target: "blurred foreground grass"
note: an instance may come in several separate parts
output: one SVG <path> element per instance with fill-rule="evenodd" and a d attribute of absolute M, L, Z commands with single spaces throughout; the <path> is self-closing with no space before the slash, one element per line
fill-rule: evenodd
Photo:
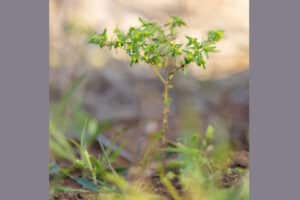
<path fill-rule="evenodd" d="M 99 122 L 83 110 L 79 102 L 73 97 L 85 77 L 81 76 L 70 88 L 61 100 L 50 105 L 49 135 L 50 139 L 50 161 L 49 165 L 50 187 L 50 199 L 63 199 L 60 194 L 79 194 L 83 199 L 112 200 L 157 200 L 162 199 L 187 200 L 244 200 L 249 199 L 249 169 L 230 167 L 233 152 L 227 140 L 219 141 L 213 127 L 209 125 L 202 134 L 192 128 L 192 120 L 185 116 L 185 120 L 188 125 L 181 137 L 164 149 L 157 149 L 157 155 L 165 154 L 166 159 L 162 160 L 157 156 L 145 165 L 138 162 L 132 163 L 128 166 L 116 165 L 116 161 L 120 156 L 121 148 L 115 149 L 105 146 L 101 142 L 97 142 L 97 137 L 112 126 L 109 122 Z M 96 154 L 92 150 L 95 143 L 99 149 Z"/>

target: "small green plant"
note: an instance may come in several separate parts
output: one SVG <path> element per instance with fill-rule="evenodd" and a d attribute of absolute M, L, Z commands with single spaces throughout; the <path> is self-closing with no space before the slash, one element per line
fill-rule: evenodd
<path fill-rule="evenodd" d="M 163 100 L 163 110 L 161 138 L 163 144 L 166 144 L 166 135 L 168 131 L 168 117 L 171 100 L 169 96 L 169 91 L 172 87 L 172 81 L 177 72 L 185 70 L 188 65 L 195 62 L 200 67 L 205 68 L 209 53 L 216 51 L 216 43 L 222 39 L 223 35 L 223 30 L 215 30 L 209 31 L 205 40 L 201 41 L 194 37 L 186 36 L 187 42 L 184 44 L 177 42 L 177 36 L 178 28 L 187 25 L 180 17 L 173 16 L 163 25 L 139 18 L 140 25 L 135 27 L 130 27 L 126 33 L 118 28 L 116 28 L 110 37 L 106 29 L 101 33 L 94 33 L 89 40 L 89 43 L 97 45 L 101 48 L 107 47 L 110 49 L 123 49 L 128 55 L 130 59 L 130 65 L 136 64 L 142 62 L 148 64 L 155 74 L 164 85 Z"/>
<path fill-rule="evenodd" d="M 198 134 L 189 123 L 187 132 L 175 142 L 166 145 L 166 135 L 168 131 L 168 117 L 171 100 L 169 96 L 169 91 L 172 87 L 174 77 L 181 71 L 185 70 L 192 62 L 205 69 L 208 54 L 216 51 L 215 45 L 223 36 L 223 30 L 209 31 L 207 37 L 202 41 L 186 35 L 186 43 L 178 43 L 177 38 L 178 28 L 187 25 L 184 21 L 177 17 L 171 17 L 167 23 L 163 25 L 141 19 L 139 26 L 130 28 L 127 32 L 115 29 L 113 35 L 109 36 L 108 31 L 93 34 L 88 42 L 98 45 L 102 48 L 107 47 L 111 49 L 123 49 L 129 56 L 131 65 L 142 62 L 147 63 L 164 86 L 163 103 L 162 131 L 160 137 L 163 145 L 163 149 L 169 157 L 161 163 L 154 162 L 154 167 L 143 168 L 139 164 L 136 169 L 138 175 L 143 172 L 147 172 L 145 176 L 141 176 L 135 179 L 129 172 L 135 171 L 135 166 L 130 171 L 128 167 L 113 167 L 114 161 L 119 154 L 119 150 L 107 149 L 100 142 L 101 154 L 96 156 L 90 152 L 91 145 L 98 135 L 105 130 L 106 125 L 98 123 L 96 119 L 79 109 L 80 105 L 76 102 L 70 103 L 70 99 L 82 81 L 82 76 L 69 90 L 60 103 L 51 106 L 50 120 L 49 124 L 51 161 L 49 169 L 51 180 L 50 191 L 51 195 L 62 192 L 67 193 L 79 192 L 86 195 L 92 195 L 86 199 L 123 200 L 163 200 L 171 198 L 177 200 L 189 199 L 194 200 L 202 199 L 213 200 L 226 200 L 230 199 L 249 200 L 249 173 L 247 169 L 235 168 L 230 167 L 232 150 L 227 143 L 215 144 L 215 129 L 209 125 L 203 134 Z M 69 138 L 63 133 L 69 129 L 76 131 L 83 130 L 75 138 Z M 76 189 L 64 184 L 65 177 L 79 184 L 82 188 Z M 218 183 L 223 183 L 223 175 L 230 175 L 234 180 L 230 182 L 226 188 Z M 154 136 L 155 144 L 160 141 Z M 144 154 L 147 161 L 150 154 Z M 185 116 L 184 120 L 192 121 Z M 71 115 L 66 111 L 72 110 Z M 125 178 L 124 169 L 127 173 Z"/>

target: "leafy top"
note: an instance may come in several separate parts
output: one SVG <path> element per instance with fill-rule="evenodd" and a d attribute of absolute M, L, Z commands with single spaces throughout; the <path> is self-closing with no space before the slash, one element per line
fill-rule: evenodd
<path fill-rule="evenodd" d="M 168 64 L 168 58 L 173 57 L 179 64 L 183 68 L 187 65 L 194 62 L 199 66 L 205 68 L 206 60 L 208 58 L 208 54 L 216 51 L 215 45 L 223 36 L 223 31 L 218 29 L 216 30 L 209 31 L 205 40 L 200 42 L 197 38 L 186 36 L 187 42 L 183 44 L 178 43 L 175 41 L 178 27 L 186 26 L 186 23 L 180 18 L 175 16 L 171 16 L 167 23 L 162 26 L 156 23 L 139 18 L 140 25 L 135 27 L 130 27 L 127 32 L 121 31 L 120 29 L 116 28 L 112 37 L 108 37 L 106 28 L 102 33 L 94 33 L 89 40 L 89 43 L 99 45 L 100 47 L 119 48 L 123 49 L 130 56 L 130 65 L 142 62 L 159 67 L 166 67 Z"/>

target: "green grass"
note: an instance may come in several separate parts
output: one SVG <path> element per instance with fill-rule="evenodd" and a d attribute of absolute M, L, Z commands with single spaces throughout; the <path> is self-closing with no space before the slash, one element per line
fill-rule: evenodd
<path fill-rule="evenodd" d="M 229 188 L 220 188 L 217 183 L 226 168 L 227 161 L 230 154 L 230 150 L 226 144 L 217 148 L 207 156 L 207 148 L 211 145 L 209 141 L 213 138 L 212 128 L 210 126 L 202 139 L 198 134 L 180 138 L 175 146 L 168 147 L 165 151 L 169 153 L 175 153 L 179 156 L 171 162 L 167 164 L 170 169 L 173 167 L 179 171 L 179 175 L 176 175 L 172 172 L 165 173 L 162 162 L 157 169 L 163 186 L 167 192 L 171 196 L 176 200 L 181 200 L 185 199 L 196 200 L 200 199 L 207 200 L 245 200 L 249 199 L 249 175 L 246 169 L 239 172 L 242 176 L 240 183 Z M 56 165 L 49 169 L 54 176 L 58 177 L 62 180 L 67 177 L 78 183 L 83 188 L 79 190 L 65 187 L 59 182 L 51 186 L 53 194 L 57 192 L 88 191 L 95 193 L 95 199 L 114 200 L 143 200 L 166 199 L 165 197 L 158 194 L 151 189 L 151 183 L 142 179 L 133 181 L 129 181 L 111 165 L 110 156 L 102 146 L 104 153 L 100 156 L 96 157 L 90 154 L 88 150 L 85 135 L 87 128 L 88 120 L 82 130 L 79 142 L 65 137 L 61 132 L 57 132 L 51 124 L 51 131 L 55 137 L 55 142 L 50 139 L 50 147 L 53 152 L 58 158 L 67 160 L 71 163 L 68 167 L 62 168 Z M 184 196 L 180 195 L 173 185 L 172 180 L 174 176 L 178 176 L 181 182 L 184 192 Z M 72 173 L 79 170 L 82 176 L 76 176 Z"/>
<path fill-rule="evenodd" d="M 51 157 L 49 165 L 50 185 L 49 193 L 52 196 L 57 193 L 63 192 L 67 193 L 78 192 L 84 193 L 88 192 L 93 194 L 95 200 L 162 200 L 167 199 L 165 195 L 161 195 L 154 190 L 152 181 L 145 175 L 148 168 L 136 165 L 129 168 L 121 166 L 117 166 L 113 167 L 113 163 L 118 157 L 121 149 L 115 151 L 99 144 L 102 153 L 96 156 L 91 154 L 89 150 L 90 145 L 96 142 L 96 137 L 111 126 L 108 122 L 99 122 L 81 109 L 80 102 L 74 100 L 74 95 L 76 91 L 83 79 L 79 79 L 70 89 L 60 102 L 51 105 L 49 125 L 49 145 Z M 227 141 L 215 143 L 215 131 L 212 126 L 208 126 L 205 132 L 201 134 L 192 130 L 186 131 L 174 144 L 158 150 L 160 154 L 166 154 L 166 157 L 173 155 L 177 157 L 166 163 L 162 160 L 151 161 L 157 164 L 154 171 L 159 175 L 162 189 L 175 200 L 249 200 L 249 171 L 246 169 L 232 169 L 228 168 L 232 152 Z M 221 187 L 219 184 L 224 173 L 236 173 L 241 177 L 239 181 L 228 188 Z M 133 168 L 138 168 L 138 179 L 128 180 L 124 172 L 128 172 Z M 180 193 L 173 184 L 174 177 L 177 177 L 180 181 L 183 193 Z M 78 189 L 68 185 L 64 185 L 64 179 L 69 179 L 81 187 Z M 78 134 L 72 139 L 64 134 L 67 130 L 71 130 Z M 72 114 L 67 114 L 68 109 L 72 111 Z"/>

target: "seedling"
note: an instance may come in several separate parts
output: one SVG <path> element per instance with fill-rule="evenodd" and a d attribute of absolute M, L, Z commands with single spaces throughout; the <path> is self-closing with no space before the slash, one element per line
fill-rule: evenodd
<path fill-rule="evenodd" d="M 102 33 L 94 33 L 89 40 L 89 43 L 97 45 L 101 48 L 107 47 L 110 49 L 123 49 L 128 54 L 130 61 L 130 66 L 141 62 L 148 64 L 158 78 L 162 83 L 164 87 L 163 96 L 162 131 L 161 140 L 164 145 L 166 142 L 166 135 L 168 131 L 168 117 L 170 110 L 170 106 L 171 100 L 169 96 L 169 90 L 173 87 L 172 82 L 175 76 L 178 72 L 183 71 L 192 63 L 196 63 L 201 68 L 205 69 L 208 57 L 211 52 L 216 52 L 216 44 L 223 36 L 223 31 L 218 29 L 216 30 L 209 31 L 205 40 L 201 41 L 194 37 L 186 36 L 186 43 L 180 43 L 176 41 L 177 37 L 178 28 L 185 26 L 186 24 L 180 17 L 172 16 L 165 24 L 161 25 L 157 23 L 139 18 L 140 26 L 130 27 L 126 33 L 118 28 L 115 28 L 113 34 L 109 36 L 106 28 Z"/>

